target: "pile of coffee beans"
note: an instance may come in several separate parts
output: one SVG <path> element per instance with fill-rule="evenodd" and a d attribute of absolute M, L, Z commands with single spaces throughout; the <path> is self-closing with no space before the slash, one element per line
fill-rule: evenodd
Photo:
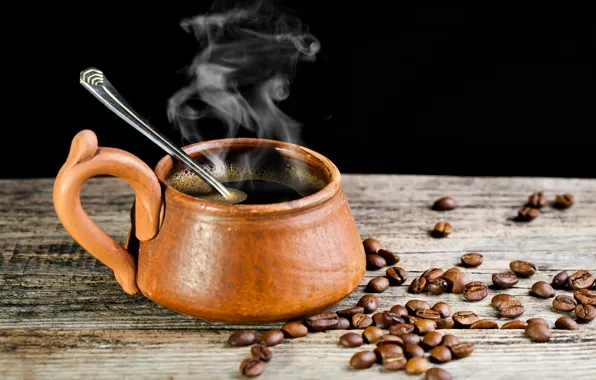
<path fill-rule="evenodd" d="M 525 206 L 518 210 L 517 215 L 517 221 L 527 222 L 532 221 L 540 215 L 540 209 L 547 204 L 547 198 L 542 191 L 531 194 L 528 198 L 528 200 Z M 562 209 L 570 208 L 574 203 L 575 199 L 572 194 L 563 194 L 561 195 L 556 195 L 553 205 L 555 208 Z"/>
<path fill-rule="evenodd" d="M 570 275 L 567 271 L 562 271 L 553 277 L 551 289 L 554 299 L 552 303 L 552 307 L 555 311 L 564 312 L 574 312 L 577 322 L 582 323 L 587 323 L 596 319 L 596 276 L 585 270 L 580 270 Z M 556 295 L 553 288 L 569 290 L 573 291 L 573 297 L 566 295 Z M 562 326 L 567 326 L 576 327 L 566 319 L 562 321 L 557 321 Z M 534 292 L 534 285 L 532 289 Z M 594 288 L 594 290 L 589 289 Z"/>

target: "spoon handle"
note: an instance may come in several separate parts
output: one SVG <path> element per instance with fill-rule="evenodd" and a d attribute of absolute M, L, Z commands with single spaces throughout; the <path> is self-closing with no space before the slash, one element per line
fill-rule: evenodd
<path fill-rule="evenodd" d="M 189 167 L 202 179 L 223 196 L 227 198 L 230 194 L 227 188 L 208 172 L 195 163 L 189 155 L 152 127 L 134 111 L 124 99 L 113 87 L 101 71 L 95 68 L 89 68 L 80 72 L 80 83 L 101 102 L 108 108 L 156 144 L 169 154 L 175 157 L 184 163 Z"/>

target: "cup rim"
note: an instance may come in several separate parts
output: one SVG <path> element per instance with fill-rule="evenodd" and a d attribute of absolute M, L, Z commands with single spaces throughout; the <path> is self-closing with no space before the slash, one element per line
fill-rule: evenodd
<path fill-rule="evenodd" d="M 155 166 L 154 171 L 159 182 L 164 186 L 165 192 L 176 199 L 196 205 L 201 211 L 236 214 L 241 213 L 245 214 L 286 213 L 305 209 L 317 206 L 332 198 L 339 190 L 341 186 L 341 174 L 333 162 L 321 154 L 303 146 L 296 144 L 275 140 L 255 138 L 227 138 L 198 142 L 182 147 L 184 151 L 192 157 L 198 156 L 203 153 L 224 148 L 253 148 L 258 146 L 278 149 L 280 154 L 291 155 L 296 158 L 311 156 L 309 163 L 316 165 L 329 172 L 329 181 L 322 189 L 310 195 L 295 200 L 268 204 L 230 204 L 202 199 L 184 193 L 169 185 L 165 179 L 174 166 L 175 160 L 173 156 L 167 155 L 161 158 Z"/>

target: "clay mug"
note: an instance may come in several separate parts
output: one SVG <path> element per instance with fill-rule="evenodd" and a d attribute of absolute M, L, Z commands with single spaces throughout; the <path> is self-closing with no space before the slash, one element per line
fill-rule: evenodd
<path fill-rule="evenodd" d="M 217 203 L 187 195 L 171 187 L 165 180 L 177 164 L 171 156 L 162 157 L 153 171 L 134 155 L 120 149 L 99 147 L 95 133 L 84 129 L 74 137 L 68 157 L 58 174 L 54 183 L 53 200 L 57 215 L 67 231 L 82 247 L 114 271 L 115 277 L 126 293 L 134 294 L 140 291 L 147 298 L 178 313 L 208 320 L 239 323 L 252 323 L 287 320 L 323 310 L 350 294 L 363 278 L 366 264 L 361 239 L 341 185 L 341 175 L 335 165 L 321 154 L 300 146 L 272 140 L 237 138 L 200 142 L 183 148 L 192 158 L 223 149 L 247 149 L 266 146 L 303 161 L 324 174 L 325 187 L 313 194 L 293 201 L 259 205 Z M 83 210 L 80 200 L 80 190 L 88 179 L 99 175 L 110 175 L 124 179 L 135 191 L 130 230 L 124 246 L 119 245 L 95 224 Z"/>

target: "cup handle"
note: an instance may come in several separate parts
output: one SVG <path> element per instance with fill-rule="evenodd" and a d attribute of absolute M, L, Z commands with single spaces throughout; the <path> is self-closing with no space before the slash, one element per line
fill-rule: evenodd
<path fill-rule="evenodd" d="M 111 175 L 125 180 L 135 191 L 134 217 L 135 235 L 141 241 L 152 239 L 157 234 L 161 204 L 161 188 L 158 180 L 150 167 L 134 155 L 120 149 L 99 147 L 95 133 L 90 130 L 82 130 L 73 139 L 68 157 L 57 176 L 53 187 L 53 202 L 58 217 L 66 230 L 79 244 L 101 262 L 113 270 L 117 280 L 127 294 L 136 294 L 139 290 L 136 283 L 137 264 L 134 257 L 102 230 L 87 215 L 80 202 L 80 192 L 86 180 L 99 175 Z"/>

